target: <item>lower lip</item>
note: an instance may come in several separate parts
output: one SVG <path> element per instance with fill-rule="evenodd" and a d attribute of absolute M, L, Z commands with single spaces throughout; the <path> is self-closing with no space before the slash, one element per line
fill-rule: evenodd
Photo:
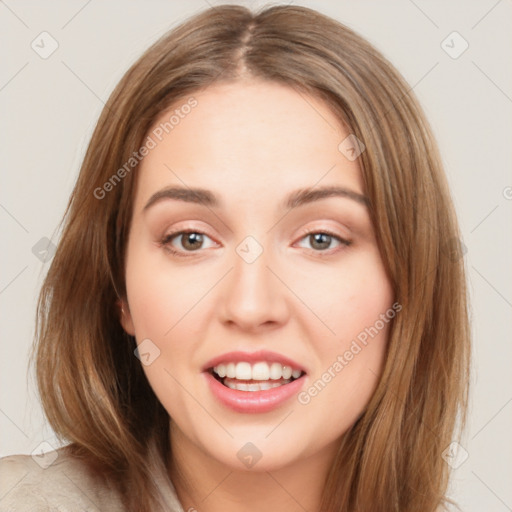
<path fill-rule="evenodd" d="M 305 383 L 305 375 L 287 384 L 267 390 L 253 391 L 245 391 L 235 390 L 225 386 L 220 382 L 209 372 L 204 372 L 205 377 L 212 392 L 219 401 L 226 406 L 237 412 L 246 413 L 262 413 L 274 410 L 290 398 L 298 393 Z"/>

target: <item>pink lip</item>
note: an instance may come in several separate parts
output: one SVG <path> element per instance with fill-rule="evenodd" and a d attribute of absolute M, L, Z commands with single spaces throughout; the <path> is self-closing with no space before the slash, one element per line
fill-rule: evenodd
<path fill-rule="evenodd" d="M 278 407 L 291 397 L 297 394 L 304 385 L 306 381 L 305 375 L 289 383 L 276 388 L 252 392 L 235 390 L 225 386 L 214 377 L 211 373 L 206 371 L 201 374 L 205 376 L 208 385 L 212 393 L 221 403 L 237 412 L 246 413 L 261 413 L 268 412 Z"/>
<path fill-rule="evenodd" d="M 264 350 L 261 350 L 256 352 L 249 352 L 235 351 L 223 354 L 212 359 L 205 364 L 202 369 L 203 372 L 208 370 L 213 367 L 223 363 L 235 362 L 242 362 L 255 363 L 260 361 L 273 362 L 277 362 L 283 365 L 290 366 L 294 369 L 298 369 L 307 373 L 305 369 L 299 364 L 293 360 L 278 353 Z"/>

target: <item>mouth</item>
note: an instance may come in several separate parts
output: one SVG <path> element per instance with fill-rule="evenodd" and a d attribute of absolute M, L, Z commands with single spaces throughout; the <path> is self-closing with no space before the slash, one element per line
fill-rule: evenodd
<path fill-rule="evenodd" d="M 223 354 L 216 357 L 204 365 L 202 369 L 209 390 L 218 403 L 238 413 L 267 413 L 290 404 L 290 400 L 307 385 L 307 370 L 291 358 L 272 351 L 261 350 L 256 352 L 237 351 Z"/>
<path fill-rule="evenodd" d="M 266 391 L 275 388 L 285 386 L 302 377 L 306 374 L 303 370 L 287 365 L 283 365 L 277 362 L 270 363 L 263 361 L 257 362 L 254 364 L 243 362 L 232 362 L 219 364 L 213 367 L 208 368 L 207 371 L 216 380 L 224 386 L 233 390 L 251 392 Z"/>

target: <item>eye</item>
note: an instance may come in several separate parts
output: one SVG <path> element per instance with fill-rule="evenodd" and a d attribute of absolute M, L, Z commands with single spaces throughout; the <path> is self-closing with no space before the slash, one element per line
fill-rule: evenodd
<path fill-rule="evenodd" d="M 198 252 L 201 249 L 205 249 L 216 245 L 210 237 L 204 233 L 196 230 L 183 230 L 166 234 L 161 241 L 160 245 L 173 255 L 180 257 L 192 256 L 194 252 Z M 344 239 L 333 233 L 323 230 L 321 231 L 309 231 L 303 234 L 300 240 L 311 243 L 311 250 L 317 253 L 324 253 L 331 254 L 337 251 L 332 247 L 335 242 L 338 247 L 351 245 L 352 241 Z M 206 240 L 210 240 L 210 245 L 205 245 Z"/>
<path fill-rule="evenodd" d="M 160 243 L 167 250 L 174 255 L 187 257 L 186 252 L 195 252 L 199 249 L 209 248 L 204 246 L 205 239 L 209 239 L 212 243 L 209 247 L 215 246 L 215 243 L 205 234 L 201 232 L 193 230 L 185 230 L 167 234 L 166 234 Z M 175 242 L 181 246 L 176 250 Z"/>
<path fill-rule="evenodd" d="M 302 235 L 301 241 L 304 240 L 310 243 L 313 251 L 318 252 L 327 252 L 326 250 L 332 249 L 332 243 L 335 242 L 338 244 L 338 247 L 343 246 L 349 246 L 352 242 L 349 240 L 344 239 L 338 236 L 333 233 L 326 231 L 309 231 Z M 331 252 L 336 252 L 334 251 L 328 251 Z"/>

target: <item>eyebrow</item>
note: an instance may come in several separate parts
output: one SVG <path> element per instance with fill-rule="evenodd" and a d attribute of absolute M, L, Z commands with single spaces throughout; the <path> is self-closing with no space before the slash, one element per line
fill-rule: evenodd
<path fill-rule="evenodd" d="M 284 207 L 290 209 L 294 208 L 319 200 L 330 197 L 338 197 L 347 198 L 365 206 L 369 206 L 369 199 L 364 195 L 344 187 L 334 186 L 328 186 L 319 188 L 305 188 L 296 190 L 287 197 L 284 202 Z M 186 188 L 178 186 L 171 186 L 160 190 L 152 195 L 144 207 L 144 212 L 157 203 L 168 199 L 200 204 L 209 207 L 222 207 L 222 201 L 213 193 L 207 189 L 197 188 Z"/>

